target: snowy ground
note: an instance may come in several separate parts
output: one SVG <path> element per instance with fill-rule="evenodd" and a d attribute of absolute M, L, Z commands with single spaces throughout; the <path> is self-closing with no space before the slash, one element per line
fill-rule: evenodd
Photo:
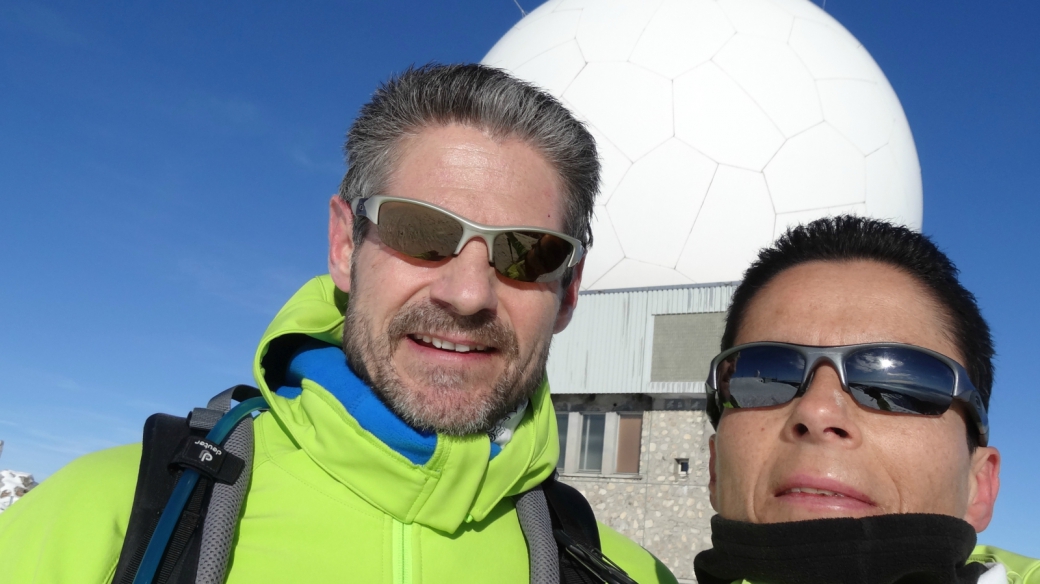
<path fill-rule="evenodd" d="M 8 470 L 0 470 L 0 511 L 1 513 L 28 491 L 37 485 L 31 474 Z"/>
<path fill-rule="evenodd" d="M 27 473 L 8 470 L 0 470 L 0 512 L 2 512 L 27 492 L 37 485 L 32 475 Z M 0 439 L 0 455 L 3 451 L 4 442 Z"/>

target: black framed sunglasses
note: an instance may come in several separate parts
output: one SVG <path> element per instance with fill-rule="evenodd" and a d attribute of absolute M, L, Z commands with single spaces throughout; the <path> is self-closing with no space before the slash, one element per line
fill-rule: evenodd
<path fill-rule="evenodd" d="M 355 199 L 350 204 L 355 216 L 365 217 L 376 225 L 379 236 L 383 243 L 396 251 L 414 258 L 431 261 L 439 261 L 459 254 L 467 242 L 476 237 L 482 238 L 487 246 L 489 264 L 505 277 L 522 282 L 549 282 L 559 279 L 568 269 L 578 264 L 586 251 L 579 240 L 562 233 L 535 227 L 517 226 L 492 226 L 476 223 L 432 204 L 410 199 L 386 196 L 374 196 Z"/>
<path fill-rule="evenodd" d="M 712 360 L 707 385 L 708 399 L 714 399 L 720 411 L 724 408 L 762 408 L 785 404 L 805 393 L 817 368 L 824 362 L 830 363 L 838 373 L 842 387 L 859 405 L 879 411 L 934 416 L 947 412 L 954 400 L 963 402 L 978 430 L 980 446 L 988 444 L 988 415 L 980 394 L 960 364 L 942 354 L 916 346 L 898 343 L 877 343 L 823 347 L 774 342 L 755 342 L 734 347 L 721 353 Z"/>

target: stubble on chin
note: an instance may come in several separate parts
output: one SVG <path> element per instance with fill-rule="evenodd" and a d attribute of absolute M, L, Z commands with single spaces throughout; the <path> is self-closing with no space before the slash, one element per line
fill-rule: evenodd
<path fill-rule="evenodd" d="M 483 312 L 467 316 L 456 315 L 427 302 L 405 306 L 391 321 L 383 334 L 375 333 L 362 308 L 353 302 L 346 308 L 343 345 L 349 365 L 373 390 L 387 406 L 407 423 L 417 429 L 459 436 L 487 432 L 499 421 L 536 391 L 544 379 L 551 338 L 548 334 L 526 359 L 522 358 L 515 332 L 498 321 L 492 313 Z M 403 364 L 405 375 L 420 386 L 410 388 L 395 367 L 394 354 L 402 342 L 410 342 L 405 335 L 417 331 L 433 331 L 463 335 L 481 344 L 496 348 L 496 357 L 504 362 L 506 368 L 497 379 L 480 379 L 483 373 L 462 367 L 439 367 L 421 363 Z"/>

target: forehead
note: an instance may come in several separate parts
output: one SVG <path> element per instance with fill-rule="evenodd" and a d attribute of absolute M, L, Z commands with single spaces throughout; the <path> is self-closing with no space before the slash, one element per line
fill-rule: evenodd
<path fill-rule="evenodd" d="M 856 344 L 874 342 L 901 342 L 931 349 L 964 363 L 948 330 L 944 312 L 926 288 L 911 275 L 893 266 L 877 262 L 861 261 L 821 261 L 804 263 L 781 272 L 752 298 L 735 339 L 736 344 L 759 341 L 776 341 L 819 346 Z"/>
<path fill-rule="evenodd" d="M 471 126 L 452 124 L 424 128 L 415 134 L 405 137 L 398 146 L 394 170 L 388 179 L 386 194 L 421 200 L 441 206 L 479 223 L 494 225 L 529 225 L 562 230 L 563 220 L 564 196 L 557 171 L 536 148 L 515 137 L 497 138 Z"/>

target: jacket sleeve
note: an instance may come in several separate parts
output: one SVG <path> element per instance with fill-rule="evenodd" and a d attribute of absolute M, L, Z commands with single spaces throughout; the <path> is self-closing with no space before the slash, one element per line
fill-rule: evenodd
<path fill-rule="evenodd" d="M 974 550 L 968 562 L 994 563 L 998 562 L 1004 565 L 1008 573 L 1008 581 L 1015 584 L 1040 584 L 1040 560 L 1019 555 L 993 546 L 979 545 Z"/>
<path fill-rule="evenodd" d="M 0 578 L 5 582 L 87 583 L 107 584 L 112 579 L 128 523 L 136 484 L 141 448 L 138 444 L 104 450 L 84 456 L 72 462 L 25 495 L 0 515 Z"/>
<path fill-rule="evenodd" d="M 603 523 L 597 522 L 603 554 L 616 564 L 627 572 L 630 577 L 640 584 L 677 584 L 676 578 L 664 564 L 649 552 L 634 542 Z"/>

